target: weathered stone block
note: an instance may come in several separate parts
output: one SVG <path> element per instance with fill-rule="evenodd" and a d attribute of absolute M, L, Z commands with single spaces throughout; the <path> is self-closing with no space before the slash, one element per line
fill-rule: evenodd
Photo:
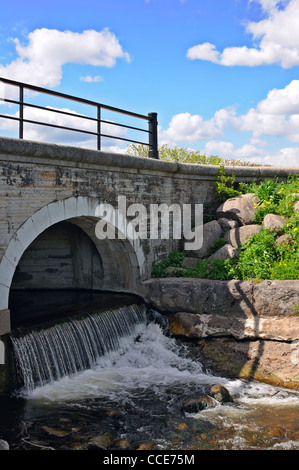
<path fill-rule="evenodd" d="M 211 261 L 216 260 L 220 260 L 233 259 L 238 258 L 239 254 L 237 250 L 232 245 L 228 244 L 226 244 L 214 253 L 208 258 Z"/>
<path fill-rule="evenodd" d="M 212 245 L 221 237 L 222 233 L 222 229 L 218 222 L 215 220 L 212 221 L 204 224 L 203 227 L 203 241 L 202 246 L 199 250 L 189 251 L 190 255 L 192 255 L 195 257 L 199 258 L 203 258 L 208 255 L 208 251 L 210 246 Z"/>
<path fill-rule="evenodd" d="M 264 219 L 262 224 L 263 228 L 272 229 L 282 228 L 285 224 L 286 222 L 284 218 L 278 215 L 274 214 L 267 214 Z"/>
<path fill-rule="evenodd" d="M 284 317 L 289 316 L 294 317 L 295 314 L 294 307 L 299 304 L 299 280 L 266 280 L 259 283 L 254 286 L 254 295 L 255 303 L 254 301 L 255 308 L 261 316 L 269 316 Z M 299 322 L 299 317 L 295 317 L 297 321 Z"/>
<path fill-rule="evenodd" d="M 218 207 L 216 214 L 217 218 L 221 218 L 224 217 L 235 220 L 242 225 L 252 224 L 253 219 L 256 208 L 255 204 L 259 203 L 259 198 L 252 193 L 248 193 L 234 198 L 230 198 Z"/>
<path fill-rule="evenodd" d="M 245 244 L 253 234 L 259 233 L 261 230 L 261 226 L 259 225 L 254 224 L 252 225 L 248 225 L 239 227 L 231 230 L 225 233 L 223 237 L 228 243 L 234 247 L 237 247 L 241 245 L 241 244 Z"/>
<path fill-rule="evenodd" d="M 265 317 L 258 315 L 240 316 L 239 314 L 223 316 L 223 315 L 196 314 L 185 312 L 180 312 L 175 314 L 172 322 L 170 326 L 170 331 L 174 334 L 193 338 L 220 337 L 225 337 L 230 336 L 238 340 L 251 339 L 263 339 L 281 341 L 295 341 L 299 336 L 299 317 L 288 318 L 276 317 Z"/>
<path fill-rule="evenodd" d="M 227 232 L 227 231 L 238 227 L 239 225 L 238 221 L 229 219 L 224 217 L 222 217 L 217 220 L 223 231 L 223 232 Z"/>
<path fill-rule="evenodd" d="M 182 312 L 209 314 L 232 315 L 237 312 L 242 316 L 254 314 L 253 283 L 250 281 L 239 281 L 235 280 L 227 281 L 223 281 L 193 278 L 162 278 L 160 279 L 151 279 L 143 283 L 146 290 L 146 298 L 153 306 L 162 311 L 175 312 Z"/>

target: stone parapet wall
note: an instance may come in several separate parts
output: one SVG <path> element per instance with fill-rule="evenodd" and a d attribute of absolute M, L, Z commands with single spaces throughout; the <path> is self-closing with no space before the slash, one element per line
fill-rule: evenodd
<path fill-rule="evenodd" d="M 85 164 L 98 166 L 114 167 L 118 167 L 122 169 L 142 170 L 160 173 L 178 174 L 203 179 L 210 179 L 215 180 L 219 172 L 219 167 L 215 165 L 187 164 L 138 157 L 125 154 L 118 154 L 61 145 L 42 143 L 24 140 L 0 137 L 0 155 L 10 160 L 15 156 L 29 158 L 31 162 L 37 159 L 41 159 L 50 163 L 51 161 L 58 161 L 60 165 L 66 166 L 70 162 L 78 164 Z M 237 179 L 246 180 L 272 178 L 274 177 L 285 178 L 290 174 L 298 174 L 298 167 L 282 167 L 260 166 L 253 167 L 243 166 L 225 167 L 227 175 L 235 174 Z"/>
<path fill-rule="evenodd" d="M 214 201 L 215 181 L 219 171 L 219 166 L 184 164 L 78 148 L 60 145 L 40 143 L 18 139 L 0 138 L 0 312 L 8 308 L 8 295 L 14 273 L 22 255 L 36 238 L 53 224 L 70 220 L 83 230 L 96 244 L 102 259 L 104 287 L 111 285 L 112 289 L 125 289 L 137 293 L 142 293 L 142 287 L 140 282 L 150 277 L 152 262 L 173 250 L 181 249 L 184 241 L 171 238 L 163 240 L 147 238 L 132 246 L 122 240 L 117 240 L 113 243 L 99 244 L 95 238 L 95 209 L 101 201 L 117 208 L 118 196 L 126 196 L 127 207 L 135 203 L 143 204 L 149 210 L 151 204 L 165 204 L 169 207 L 173 204 L 208 204 Z M 249 167 L 226 168 L 227 174 L 233 171 L 238 181 L 248 181 L 274 177 L 285 178 L 290 174 L 298 172 L 297 168 Z"/>

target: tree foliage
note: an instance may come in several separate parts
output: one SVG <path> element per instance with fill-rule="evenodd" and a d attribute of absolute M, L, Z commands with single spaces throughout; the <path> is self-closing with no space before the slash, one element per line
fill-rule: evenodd
<path fill-rule="evenodd" d="M 168 161 L 180 163 L 191 164 L 213 165 L 220 166 L 258 166 L 256 164 L 244 161 L 240 159 L 224 158 L 212 155 L 210 156 L 206 156 L 199 151 L 187 148 L 173 147 L 169 147 L 166 145 L 161 145 L 159 148 L 159 160 Z M 148 158 L 148 146 L 139 144 L 140 145 L 131 144 L 126 151 L 129 155 L 146 158 Z"/>

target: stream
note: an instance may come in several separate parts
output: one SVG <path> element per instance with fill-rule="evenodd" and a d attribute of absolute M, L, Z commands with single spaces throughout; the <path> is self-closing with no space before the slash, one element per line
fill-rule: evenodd
<path fill-rule="evenodd" d="M 299 392 L 255 382 L 216 376 L 203 368 L 191 345 L 169 335 L 167 317 L 148 308 L 144 304 L 127 302 L 123 307 L 109 306 L 108 313 L 106 309 L 91 310 L 85 319 L 80 316 L 41 329 L 21 331 L 17 327 L 11 338 L 18 367 L 20 383 L 12 393 L 0 399 L 0 438 L 9 442 L 11 450 L 131 450 L 142 449 L 195 451 L 200 450 L 299 450 Z M 223 386 L 230 394 L 233 401 L 222 403 L 209 395 L 210 387 L 216 384 Z M 203 407 L 190 412 L 184 405 L 188 400 L 202 398 Z M 79 357 L 74 360 L 68 356 L 75 354 Z M 105 342 L 100 332 L 105 332 Z"/>

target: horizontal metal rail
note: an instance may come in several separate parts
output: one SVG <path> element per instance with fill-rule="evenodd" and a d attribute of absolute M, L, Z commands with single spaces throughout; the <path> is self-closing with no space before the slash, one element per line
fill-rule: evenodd
<path fill-rule="evenodd" d="M 77 132 L 92 135 L 97 137 L 97 149 L 101 151 L 101 137 L 108 138 L 149 146 L 149 150 L 148 154 L 150 158 L 158 159 L 158 146 L 157 129 L 158 125 L 157 118 L 157 113 L 148 113 L 148 115 L 144 115 L 125 110 L 82 98 L 51 90 L 33 85 L 15 81 L 0 77 L 0 82 L 19 88 L 19 100 L 11 99 L 0 96 L 0 101 L 19 106 L 19 117 L 6 114 L 0 114 L 0 118 L 9 119 L 19 122 L 19 138 L 24 139 L 24 123 L 28 123 L 36 125 L 40 125 L 64 130 Z M 24 101 L 24 90 L 30 90 L 39 93 L 45 94 L 90 106 L 95 107 L 97 111 L 97 117 L 93 117 L 52 107 L 48 107 L 35 104 Z M 77 127 L 73 127 L 25 118 L 24 111 L 25 108 L 32 108 L 94 122 L 97 126 L 95 131 L 84 129 Z M 135 118 L 148 121 L 148 129 L 128 125 L 108 120 L 101 119 L 102 110 L 110 111 Z M 101 128 L 102 124 L 128 129 L 144 133 L 148 135 L 148 141 L 146 142 L 123 137 L 117 135 L 102 133 Z"/>

